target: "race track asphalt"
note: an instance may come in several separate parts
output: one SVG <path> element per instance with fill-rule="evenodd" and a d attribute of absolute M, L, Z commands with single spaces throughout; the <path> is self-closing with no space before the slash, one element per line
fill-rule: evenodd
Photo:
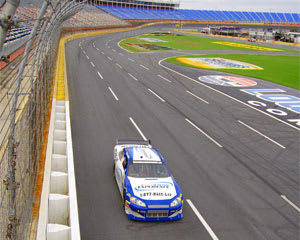
<path fill-rule="evenodd" d="M 114 239 L 206 239 L 239 240 L 280 239 L 291 240 L 299 238 L 299 130 L 283 119 L 271 116 L 262 110 L 253 108 L 247 104 L 247 94 L 241 95 L 241 91 L 200 83 L 198 76 L 212 74 L 202 70 L 190 70 L 164 62 L 158 63 L 164 58 L 188 53 L 192 51 L 173 51 L 133 54 L 119 48 L 118 42 L 125 38 L 147 32 L 169 30 L 168 26 L 154 26 L 133 31 L 110 34 L 71 41 L 66 46 L 67 69 L 70 100 L 71 122 L 81 236 L 83 240 Z M 151 139 L 153 146 L 158 149 L 167 161 L 171 171 L 181 187 L 184 195 L 184 219 L 173 222 L 154 222 L 148 223 L 131 221 L 126 216 L 122 208 L 121 197 L 112 174 L 113 160 L 113 148 L 117 139 L 142 139 L 141 135 L 130 119 L 133 120 L 147 139 Z M 259 80 L 255 80 L 264 87 L 277 88 L 279 86 Z M 295 90 L 283 88 L 291 94 L 300 94 Z"/>

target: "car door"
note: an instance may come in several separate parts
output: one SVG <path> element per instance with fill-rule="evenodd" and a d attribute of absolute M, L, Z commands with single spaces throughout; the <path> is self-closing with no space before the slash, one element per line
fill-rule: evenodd
<path fill-rule="evenodd" d="M 125 171 L 124 166 L 123 166 L 126 160 L 125 156 L 124 158 L 124 153 L 123 149 L 120 149 L 120 151 L 118 151 L 116 155 L 115 168 L 115 175 L 118 187 L 122 195 L 123 193 L 123 184 L 125 176 Z M 126 165 L 125 166 L 126 168 Z"/>

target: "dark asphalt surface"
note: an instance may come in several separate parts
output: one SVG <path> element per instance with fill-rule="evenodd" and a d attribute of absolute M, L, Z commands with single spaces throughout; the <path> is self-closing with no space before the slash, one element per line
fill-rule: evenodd
<path fill-rule="evenodd" d="M 182 51 L 144 54 L 133 54 L 119 48 L 117 42 L 127 37 L 157 30 L 159 25 L 134 31 L 103 35 L 96 37 L 75 40 L 67 44 L 66 53 L 74 157 L 81 233 L 81 238 L 85 240 L 112 239 L 223 239 L 229 240 L 276 239 L 294 240 L 299 239 L 299 212 L 281 197 L 282 194 L 299 207 L 299 130 L 207 87 L 184 77 L 159 65 L 160 60 L 170 56 L 182 55 Z M 130 221 L 126 216 L 122 208 L 121 197 L 112 174 L 113 158 L 113 149 L 116 139 L 143 139 L 130 120 L 130 116 L 143 133 L 161 153 L 167 161 L 172 173 L 180 185 L 185 198 L 192 202 L 211 229 L 217 238 L 213 238 L 211 234 L 199 219 L 186 200 L 184 204 L 184 217 L 181 221 L 147 223 Z M 177 66 L 167 66 L 196 80 L 198 75 L 208 73 L 188 71 Z M 246 127 L 241 122 L 248 125 L 285 147 L 285 149 Z M 226 94 L 236 94 L 237 90 L 227 90 Z M 272 84 L 257 80 L 263 86 Z M 203 134 L 200 129 L 206 133 L 210 138 Z M 82 49 L 78 46 L 81 41 Z M 195 125 L 190 124 L 187 119 Z"/>

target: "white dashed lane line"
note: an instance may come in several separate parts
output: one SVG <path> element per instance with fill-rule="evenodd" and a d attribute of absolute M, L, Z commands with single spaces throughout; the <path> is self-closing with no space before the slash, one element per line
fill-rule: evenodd
<path fill-rule="evenodd" d="M 186 92 L 198 99 L 206 103 L 207 104 L 208 104 L 210 103 L 205 100 L 194 94 L 187 90 L 186 91 Z"/>
<path fill-rule="evenodd" d="M 88 55 L 86 55 L 86 58 L 89 60 L 90 59 Z"/>
<path fill-rule="evenodd" d="M 134 62 L 136 61 L 130 58 L 128 58 L 129 61 Z"/>
<path fill-rule="evenodd" d="M 282 200 L 283 199 L 296 210 L 300 213 L 300 208 L 297 206 L 292 202 L 284 195 L 281 195 Z"/>
<path fill-rule="evenodd" d="M 93 67 L 95 67 L 95 64 L 92 62 L 90 62 Z"/>
<path fill-rule="evenodd" d="M 136 81 L 138 81 L 138 79 L 134 76 L 132 74 L 128 73 L 128 75 Z"/>
<path fill-rule="evenodd" d="M 143 133 L 133 119 L 131 117 L 129 118 L 132 123 L 139 133 L 143 139 L 143 140 L 147 141 L 147 139 Z"/>
<path fill-rule="evenodd" d="M 86 56 L 86 52 L 84 51 L 83 52 Z"/>
<path fill-rule="evenodd" d="M 109 87 L 108 88 L 115 99 L 117 101 L 119 101 L 118 97 L 116 95 L 113 90 Z"/>
<path fill-rule="evenodd" d="M 102 50 L 101 53 L 102 54 L 104 55 L 104 52 Z"/>
<path fill-rule="evenodd" d="M 170 83 L 173 82 L 168 79 L 160 75 L 157 75 L 157 76 L 166 81 Z"/>
<path fill-rule="evenodd" d="M 114 49 L 111 50 L 114 52 L 116 52 L 116 50 Z"/>
<path fill-rule="evenodd" d="M 122 56 L 124 56 L 124 54 L 122 53 L 118 53 Z"/>
<path fill-rule="evenodd" d="M 150 92 L 160 100 L 160 101 L 164 102 L 166 101 L 162 98 L 160 96 L 150 89 L 147 90 Z"/>
<path fill-rule="evenodd" d="M 239 120 L 237 121 L 244 126 L 260 135 L 273 143 L 282 148 L 284 149 L 287 147 L 285 147 L 272 139 L 263 134 L 257 130 L 248 125 L 243 122 Z"/>
<path fill-rule="evenodd" d="M 98 76 L 102 79 L 103 79 L 103 76 L 101 75 L 99 71 L 97 71 Z"/>
<path fill-rule="evenodd" d="M 116 66 L 117 66 L 122 69 L 123 67 L 117 63 L 116 62 Z"/>
<path fill-rule="evenodd" d="M 149 70 L 149 68 L 145 67 L 145 66 L 140 64 L 141 67 L 147 70 Z"/>
<path fill-rule="evenodd" d="M 107 57 L 111 62 L 112 60 L 112 58 L 108 56 Z"/>
<path fill-rule="evenodd" d="M 188 119 L 186 118 L 185 120 L 191 125 L 204 135 L 219 147 L 221 148 L 224 147 L 220 144 L 206 133 L 192 122 Z"/>
<path fill-rule="evenodd" d="M 190 199 L 187 199 L 186 201 L 194 212 L 197 217 L 203 225 L 207 231 L 210 235 L 213 240 L 219 240 L 219 239 L 208 224 L 200 213 L 194 205 Z"/>

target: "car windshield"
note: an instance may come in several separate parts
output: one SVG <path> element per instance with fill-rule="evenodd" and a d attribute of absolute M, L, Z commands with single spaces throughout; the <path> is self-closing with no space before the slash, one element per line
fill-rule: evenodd
<path fill-rule="evenodd" d="M 165 164 L 163 163 L 138 163 L 130 162 L 128 168 L 128 174 L 126 174 L 130 177 L 141 178 L 165 178 L 170 176 L 169 172 Z"/>

